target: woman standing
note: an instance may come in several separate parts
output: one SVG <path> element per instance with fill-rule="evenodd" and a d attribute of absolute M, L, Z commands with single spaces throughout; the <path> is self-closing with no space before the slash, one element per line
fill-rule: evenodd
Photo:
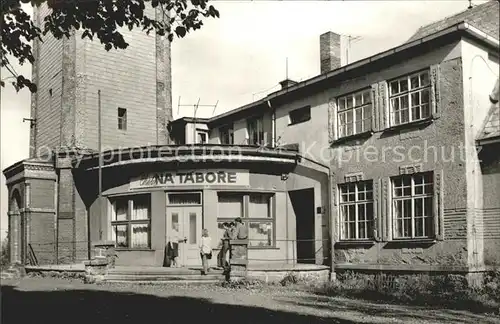
<path fill-rule="evenodd" d="M 206 275 L 208 271 L 208 260 L 212 258 L 212 242 L 207 229 L 203 229 L 202 233 L 202 237 L 200 243 L 200 254 L 202 261 L 202 275 Z"/>
<path fill-rule="evenodd" d="M 180 239 L 179 228 L 178 223 L 173 223 L 172 229 L 170 235 L 169 241 L 171 246 L 170 253 L 171 266 L 174 267 L 180 267 L 178 260 L 179 252 L 179 243 L 184 241 Z"/>

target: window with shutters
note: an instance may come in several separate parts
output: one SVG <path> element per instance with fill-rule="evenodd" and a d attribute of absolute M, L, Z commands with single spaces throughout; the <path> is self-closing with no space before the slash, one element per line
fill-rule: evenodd
<path fill-rule="evenodd" d="M 390 122 L 390 126 L 396 126 L 414 122 L 426 119 L 432 117 L 431 96 L 431 87 L 430 74 L 429 69 L 393 80 L 389 81 Z"/>
<path fill-rule="evenodd" d="M 372 130 L 372 116 L 373 106 L 371 96 L 371 89 L 367 89 L 344 96 L 337 99 L 337 113 L 338 129 L 337 133 L 339 138 L 350 136 L 370 131 Z"/>
<path fill-rule="evenodd" d="M 393 228 L 393 239 L 400 239 L 431 238 L 434 236 L 434 228 L 435 217 L 433 172 L 427 172 L 423 173 L 406 174 L 392 178 L 392 206 Z"/>
<path fill-rule="evenodd" d="M 349 183 L 339 185 L 340 197 L 341 234 L 341 240 L 365 240 L 374 238 L 374 210 L 373 187 L 373 181 L 361 181 Z"/>

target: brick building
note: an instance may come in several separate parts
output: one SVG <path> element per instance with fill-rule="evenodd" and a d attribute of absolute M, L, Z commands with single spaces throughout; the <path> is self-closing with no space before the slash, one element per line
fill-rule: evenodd
<path fill-rule="evenodd" d="M 244 217 L 250 233 L 249 262 L 327 264 L 337 271 L 360 270 L 447 271 L 469 273 L 500 264 L 500 200 L 498 74 L 498 2 L 493 1 L 421 28 L 404 44 L 360 61 L 343 66 L 341 36 L 330 32 L 320 35 L 321 74 L 303 82 L 283 80 L 281 89 L 257 101 L 209 119 L 180 118 L 163 127 L 170 116 L 169 72 L 165 47 L 158 48 L 158 38 L 151 43 L 157 54 L 152 60 L 150 71 L 141 66 L 140 72 L 158 77 L 147 90 L 130 87 L 130 100 L 122 102 L 118 96 L 110 96 L 116 86 L 99 75 L 85 74 L 86 68 L 70 58 L 86 58 L 85 49 L 98 51 L 89 45 L 60 45 L 63 52 L 74 51 L 75 55 L 62 55 L 63 68 L 60 101 L 52 113 L 62 111 L 63 117 L 57 125 L 48 124 L 52 105 L 44 97 L 44 91 L 55 92 L 47 80 L 39 79 L 41 90 L 33 100 L 33 113 L 37 120 L 32 136 L 33 144 L 69 148 L 40 162 L 40 153 L 5 170 L 11 201 L 9 212 L 12 259 L 26 261 L 28 242 L 44 262 L 71 262 L 86 258 L 91 242 L 111 240 L 117 244 L 120 264 L 161 265 L 164 248 L 173 224 L 177 223 L 188 242 L 182 249 L 184 265 L 199 263 L 195 242 L 203 226 L 218 239 L 220 223 L 238 216 Z M 103 199 L 98 198 L 98 154 L 87 149 L 96 149 L 96 92 L 102 90 L 103 124 L 103 144 L 108 148 L 103 155 L 102 184 Z M 160 123 L 153 119 L 133 126 L 133 113 L 155 116 L 161 110 Z M 129 106 L 138 95 L 156 99 L 149 105 Z M 65 71 L 83 71 L 73 82 Z M 124 122 L 122 107 L 126 109 L 127 131 L 119 129 Z M 48 129 L 61 129 L 55 140 Z M 116 76 L 127 87 L 127 76 Z M 124 150 L 117 149 L 123 143 L 132 148 Z M 42 59 L 34 70 L 45 64 Z M 155 62 L 164 68 L 154 69 Z"/>

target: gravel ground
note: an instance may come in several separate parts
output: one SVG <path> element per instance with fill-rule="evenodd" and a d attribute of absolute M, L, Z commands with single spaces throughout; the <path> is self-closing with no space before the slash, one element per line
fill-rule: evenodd
<path fill-rule="evenodd" d="M 2 324 L 33 323 L 68 324 L 85 323 L 95 324 L 100 323 L 147 323 L 155 320 L 163 323 L 195 323 L 200 322 L 224 324 L 265 324 L 269 323 L 298 324 L 335 323 L 500 323 L 500 318 L 490 315 L 480 315 L 462 311 L 424 307 L 381 304 L 343 298 L 318 296 L 308 292 L 282 287 L 265 287 L 253 289 L 229 289 L 210 285 L 188 286 L 183 284 L 167 285 L 87 285 L 75 280 L 44 278 L 27 278 L 20 280 L 2 280 L 2 305 L 1 320 Z"/>

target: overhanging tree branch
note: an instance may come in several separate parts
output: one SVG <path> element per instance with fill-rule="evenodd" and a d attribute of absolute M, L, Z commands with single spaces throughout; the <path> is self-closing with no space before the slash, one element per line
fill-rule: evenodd
<path fill-rule="evenodd" d="M 33 64 L 35 59 L 32 50 L 31 42 L 37 39 L 41 41 L 43 36 L 51 34 L 57 39 L 70 36 L 74 30 L 82 30 L 81 37 L 93 40 L 97 38 L 106 50 L 117 49 L 126 49 L 129 45 L 125 40 L 120 32 L 120 28 L 127 28 L 131 30 L 142 27 L 143 31 L 148 34 L 153 31 L 163 36 L 167 36 L 171 42 L 175 37 L 182 38 L 189 32 L 202 28 L 204 18 L 219 18 L 219 12 L 205 0 L 82 0 L 68 1 L 46 0 L 32 0 L 31 4 L 38 7 L 42 5 L 47 6 L 51 10 L 39 27 L 22 8 L 20 2 L 29 3 L 29 0 L 2 0 L 0 7 L 2 12 L 1 31 L 2 42 L 1 59 L 1 66 L 6 67 L 10 65 L 9 57 L 15 58 L 21 66 L 27 61 Z M 21 75 L 12 74 L 16 76 L 15 86 L 18 91 L 27 86 L 31 92 L 36 92 L 36 85 L 30 80 Z M 148 17 L 149 7 L 162 13 L 153 17 Z"/>

